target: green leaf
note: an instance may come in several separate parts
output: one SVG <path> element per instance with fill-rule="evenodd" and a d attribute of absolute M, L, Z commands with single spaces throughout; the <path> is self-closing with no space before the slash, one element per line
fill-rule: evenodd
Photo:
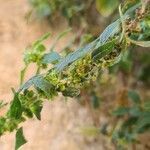
<path fill-rule="evenodd" d="M 122 116 L 126 115 L 129 111 L 129 108 L 124 107 L 120 107 L 118 108 L 114 111 L 111 113 L 115 116 Z"/>
<path fill-rule="evenodd" d="M 50 15 L 51 15 L 51 7 L 50 9 L 49 5 L 47 1 L 42 1 L 46 3 L 40 3 L 40 4 L 37 9 L 37 14 L 38 12 L 39 17 L 46 17 Z"/>
<path fill-rule="evenodd" d="M 130 108 L 129 113 L 132 117 L 139 117 L 141 115 L 141 111 L 139 107 L 134 106 Z"/>
<path fill-rule="evenodd" d="M 119 18 L 118 20 L 117 20 L 106 27 L 106 28 L 99 37 L 99 41 L 97 45 L 98 47 L 106 43 L 108 39 L 112 37 L 120 31 L 120 24 L 121 22 Z"/>
<path fill-rule="evenodd" d="M 29 109 L 31 108 L 28 108 L 24 109 L 24 115 L 29 118 L 33 118 L 33 112 Z"/>
<path fill-rule="evenodd" d="M 23 130 L 22 127 L 18 129 L 16 133 L 16 139 L 15 150 L 17 150 L 23 145 L 28 142 L 27 141 L 25 138 L 23 134 Z"/>
<path fill-rule="evenodd" d="M 105 44 L 99 48 L 93 51 L 92 54 L 92 58 L 95 60 L 100 59 L 110 53 L 113 49 L 115 45 L 116 40 L 111 40 L 113 41 L 110 41 Z"/>
<path fill-rule="evenodd" d="M 99 48 L 105 44 L 108 39 L 112 37 L 117 33 L 119 32 L 120 28 L 120 21 L 118 20 L 116 21 L 107 27 L 104 31 L 97 39 L 92 42 L 88 44 L 84 47 L 80 48 L 73 52 L 69 54 L 61 60 L 60 60 L 58 64 L 55 65 L 55 69 L 58 71 L 61 71 L 66 67 L 75 61 L 83 57 L 89 53 Z"/>
<path fill-rule="evenodd" d="M 38 44 L 35 48 L 37 53 L 39 53 L 39 54 L 45 51 L 46 49 L 46 47 L 42 44 Z"/>
<path fill-rule="evenodd" d="M 140 104 L 141 102 L 139 94 L 135 91 L 128 91 L 128 97 L 136 104 Z"/>
<path fill-rule="evenodd" d="M 61 57 L 57 52 L 53 51 L 49 53 L 44 55 L 42 61 L 43 64 L 49 64 L 59 60 L 60 58 L 61 60 Z"/>
<path fill-rule="evenodd" d="M 94 109 L 98 109 L 100 106 L 101 99 L 95 95 L 92 95 L 92 100 L 91 98 L 92 102 L 92 105 Z"/>
<path fill-rule="evenodd" d="M 40 66 L 41 62 L 41 58 L 42 58 L 46 49 L 46 47 L 42 44 L 43 40 L 47 39 L 50 35 L 48 32 L 47 34 L 46 34 L 40 38 L 40 39 L 35 42 L 29 47 L 27 49 L 24 54 L 24 61 L 27 67 L 30 63 L 37 63 L 37 66 Z M 22 72 L 22 76 L 24 73 L 25 72 Z"/>
<path fill-rule="evenodd" d="M 19 88 L 18 92 L 25 91 L 25 90 L 30 88 L 34 83 L 37 79 L 38 81 L 38 77 L 40 76 L 34 76 L 30 79 L 24 84 Z"/>
<path fill-rule="evenodd" d="M 144 109 L 145 110 L 150 111 L 150 100 L 145 102 L 144 103 L 144 107 L 143 105 Z"/>
<path fill-rule="evenodd" d="M 4 126 L 5 128 L 6 118 L 2 117 L 0 117 L 0 118 L 0 136 L 4 134 L 3 133 L 5 132 Z"/>
<path fill-rule="evenodd" d="M 143 112 L 139 118 L 137 122 L 135 130 L 137 131 L 135 132 L 144 132 L 145 129 L 149 128 L 150 130 L 150 113 L 148 110 L 147 112 Z"/>
<path fill-rule="evenodd" d="M 35 87 L 41 90 L 45 93 L 47 97 L 51 97 L 53 93 L 54 89 L 54 86 L 51 84 L 41 76 L 38 76 L 36 80 L 35 79 L 33 83 Z"/>
<path fill-rule="evenodd" d="M 117 0 L 96 0 L 96 5 L 97 9 L 100 13 L 101 14 L 106 17 L 110 15 L 114 12 L 115 8 L 116 10 L 119 4 L 119 1 Z"/>
<path fill-rule="evenodd" d="M 37 88 L 41 90 L 45 93 L 47 97 L 51 97 L 52 95 L 53 89 L 54 91 L 54 86 L 51 84 L 40 75 L 36 76 L 33 77 L 29 80 L 22 86 L 21 87 L 18 91 L 18 92 L 25 91 L 25 90 L 30 88 L 31 86 L 35 86 Z"/>
<path fill-rule="evenodd" d="M 14 98 L 12 102 L 10 108 L 10 112 L 9 110 L 8 115 L 12 118 L 17 119 L 17 120 L 21 118 L 22 114 L 22 106 L 18 96 L 18 93 L 15 93 Z"/>
<path fill-rule="evenodd" d="M 35 103 L 34 104 L 31 108 L 32 111 L 39 121 L 40 119 L 41 121 L 41 112 L 43 107 L 41 103 L 39 103 L 39 101 Z"/>
<path fill-rule="evenodd" d="M 20 85 L 22 85 L 24 81 L 25 74 L 28 67 L 28 66 L 27 64 L 24 68 L 24 69 L 21 70 L 20 77 Z"/>
<path fill-rule="evenodd" d="M 44 35 L 35 42 L 33 43 L 33 47 L 34 47 L 42 42 L 50 37 L 51 34 L 49 33 L 47 33 Z"/>
<path fill-rule="evenodd" d="M 92 50 L 93 50 L 97 43 L 95 43 L 99 40 L 96 40 L 91 43 L 87 45 L 86 46 L 79 49 L 69 54 L 61 60 L 60 61 L 59 63 L 55 65 L 56 70 L 58 71 L 62 71 L 62 70 L 73 62 L 84 56 L 89 52 Z"/>
<path fill-rule="evenodd" d="M 124 130 L 130 127 L 131 127 L 136 124 L 136 123 L 138 119 L 137 117 L 130 117 L 125 121 L 123 122 L 122 129 Z"/>

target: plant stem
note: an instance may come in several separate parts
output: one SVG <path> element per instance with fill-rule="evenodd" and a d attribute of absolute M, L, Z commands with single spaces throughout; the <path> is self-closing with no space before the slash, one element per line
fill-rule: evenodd
<path fill-rule="evenodd" d="M 40 65 L 37 69 L 36 74 L 37 76 L 40 72 L 41 68 Z"/>
<path fill-rule="evenodd" d="M 24 69 L 21 71 L 20 76 L 20 86 L 23 84 L 25 76 L 28 66 L 27 64 Z"/>

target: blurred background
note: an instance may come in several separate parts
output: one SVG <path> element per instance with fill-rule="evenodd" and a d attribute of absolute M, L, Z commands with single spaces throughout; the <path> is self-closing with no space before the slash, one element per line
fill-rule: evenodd
<path fill-rule="evenodd" d="M 96 81 L 91 83 L 89 87 L 82 88 L 81 96 L 76 99 L 67 98 L 67 100 L 61 96 L 54 101 L 50 102 L 46 101 L 42 112 L 42 120 L 38 121 L 35 119 L 30 120 L 23 124 L 24 129 L 24 133 L 28 141 L 21 149 L 24 150 L 106 150 L 117 150 L 116 142 L 112 142 L 109 137 L 105 132 L 110 129 L 117 126 L 121 122 L 126 122 L 127 118 L 123 114 L 121 119 L 117 116 L 120 112 L 116 112 L 112 116 L 112 111 L 119 107 L 127 108 L 132 105 L 133 108 L 136 104 L 130 104 L 129 99 L 140 100 L 140 103 L 136 110 L 130 109 L 137 115 L 138 108 L 144 105 L 150 106 L 149 99 L 150 101 L 150 57 L 149 48 L 139 48 L 133 47 L 128 51 L 126 51 L 122 60 L 118 64 L 99 73 L 99 77 Z M 49 49 L 54 42 L 57 41 L 55 49 L 59 52 L 62 51 L 66 54 L 72 51 L 77 47 L 82 46 L 96 38 L 104 29 L 108 25 L 118 17 L 118 7 L 121 0 L 48 0 L 0 0 L 0 84 L 0 98 L 6 102 L 11 101 L 11 87 L 17 88 L 19 84 L 19 75 L 20 71 L 23 67 L 23 53 L 26 47 L 48 31 L 53 35 L 45 43 Z M 118 141 L 128 149 L 139 150 L 146 150 L 150 149 L 150 136 L 148 132 L 140 135 L 137 140 L 137 144 L 132 144 L 133 140 L 131 137 L 133 136 L 132 131 L 128 133 L 123 130 L 123 138 L 119 136 L 118 132 L 114 132 L 113 139 Z M 14 150 L 15 133 L 7 134 L 0 138 L 0 150 Z M 70 27 L 73 29 L 69 32 L 58 41 L 58 36 Z M 34 65 L 29 70 L 27 78 L 31 76 L 34 71 Z M 7 108 L 0 110 L 0 116 L 6 112 Z M 133 117 L 131 113 L 128 118 Z M 146 34 L 150 35 L 150 31 Z"/>

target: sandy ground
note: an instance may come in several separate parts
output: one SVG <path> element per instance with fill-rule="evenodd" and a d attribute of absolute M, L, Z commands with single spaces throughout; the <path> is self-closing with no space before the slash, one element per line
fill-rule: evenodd
<path fill-rule="evenodd" d="M 24 124 L 24 131 L 28 142 L 25 146 L 20 149 L 25 150 L 87 150 L 111 150 L 111 148 L 107 146 L 107 143 L 105 143 L 103 138 L 99 139 L 89 138 L 85 137 L 79 133 L 79 128 L 85 125 L 91 125 L 92 123 L 91 118 L 87 110 L 81 106 L 74 100 L 69 99 L 67 104 L 62 97 L 52 102 L 45 102 L 43 111 L 42 112 L 42 121 L 32 120 L 29 121 Z M 0 99 L 9 100 L 12 98 L 10 87 L 17 87 L 18 85 L 19 77 L 18 79 L 19 72 L 23 66 L 22 59 L 22 54 L 26 46 L 43 34 L 49 30 L 55 37 L 60 30 L 53 30 L 49 28 L 46 22 L 42 22 L 36 21 L 37 22 L 28 23 L 25 19 L 25 15 L 29 9 L 26 0 L 0 0 Z M 15 141 L 14 134 L 8 134 L 0 138 L 0 150 L 13 150 Z M 67 38 L 61 41 L 58 48 L 62 47 Z M 58 27 L 61 31 L 65 26 L 64 24 L 63 27 Z M 46 43 L 48 44 L 51 43 L 52 39 Z"/>
<path fill-rule="evenodd" d="M 23 124 L 25 136 L 29 142 L 23 146 L 21 150 L 82 150 L 114 150 L 108 139 L 102 136 L 96 138 L 90 137 L 85 136 L 80 133 L 80 128 L 84 126 L 89 126 L 93 124 L 92 116 L 90 112 L 87 108 L 83 107 L 77 103 L 77 101 L 70 99 L 66 102 L 63 97 L 60 97 L 51 102 L 46 101 L 44 104 L 44 107 L 42 111 L 42 122 L 35 119 L 30 120 Z M 55 38 L 59 33 L 67 28 L 67 24 L 63 23 L 51 28 L 48 23 L 44 21 L 34 20 L 27 21 L 25 17 L 30 8 L 26 0 L 0 0 L 0 100 L 10 101 L 12 97 L 11 91 L 11 87 L 17 88 L 19 84 L 19 75 L 20 71 L 23 67 L 23 63 L 22 61 L 24 49 L 30 44 L 43 34 L 47 32 L 51 32 L 53 36 L 46 42 L 47 48 L 53 42 Z M 0 150 L 14 150 L 15 137 L 15 133 L 7 134 L 0 138 Z M 71 34 L 61 40 L 58 45 L 57 48 L 58 51 L 66 44 L 71 35 Z M 142 143 L 149 143 L 149 134 L 146 136 L 142 137 Z M 31 68 L 28 74 L 31 75 L 33 68 Z M 139 147 L 138 150 L 146 150 L 142 147 Z M 4 110 L 0 112 L 0 116 L 6 111 Z M 100 119 L 104 119 L 104 117 Z"/>

